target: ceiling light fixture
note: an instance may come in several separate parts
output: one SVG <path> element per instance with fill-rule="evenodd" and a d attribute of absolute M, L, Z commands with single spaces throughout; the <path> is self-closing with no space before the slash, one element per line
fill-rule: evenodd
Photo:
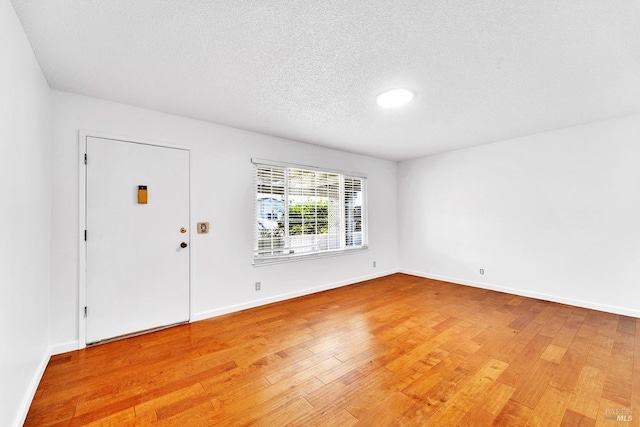
<path fill-rule="evenodd" d="M 416 95 L 412 90 L 399 88 L 397 89 L 393 89 L 383 92 L 378 95 L 376 99 L 379 106 L 384 107 L 397 107 L 402 106 L 410 102 L 414 99 Z"/>

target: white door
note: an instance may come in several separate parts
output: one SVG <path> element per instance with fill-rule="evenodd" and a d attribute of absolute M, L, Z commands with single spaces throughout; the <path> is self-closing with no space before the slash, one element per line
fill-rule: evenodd
<path fill-rule="evenodd" d="M 189 234 L 189 151 L 93 137 L 86 137 L 86 269 L 86 340 L 87 344 L 189 320 L 189 267 L 190 261 Z"/>

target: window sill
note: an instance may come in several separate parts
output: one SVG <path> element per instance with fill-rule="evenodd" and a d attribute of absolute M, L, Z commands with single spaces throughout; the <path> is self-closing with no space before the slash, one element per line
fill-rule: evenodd
<path fill-rule="evenodd" d="M 348 255 L 362 252 L 368 250 L 368 246 L 364 244 L 364 246 L 356 248 L 322 252 L 309 254 L 300 254 L 298 255 L 294 254 L 280 257 L 258 258 L 254 258 L 253 265 L 255 267 L 259 267 L 271 265 L 302 261 Z"/>

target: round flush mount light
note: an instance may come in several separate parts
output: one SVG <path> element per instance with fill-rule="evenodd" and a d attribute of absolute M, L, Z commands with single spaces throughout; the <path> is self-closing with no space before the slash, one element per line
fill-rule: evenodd
<path fill-rule="evenodd" d="M 412 90 L 401 88 L 393 89 L 380 93 L 376 98 L 378 105 L 382 107 L 397 107 L 402 106 L 410 102 L 415 98 L 416 94 Z"/>

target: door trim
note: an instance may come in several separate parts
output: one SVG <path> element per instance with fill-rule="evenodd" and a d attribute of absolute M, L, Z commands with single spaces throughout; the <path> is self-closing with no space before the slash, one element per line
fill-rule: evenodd
<path fill-rule="evenodd" d="M 79 196 L 78 211 L 78 284 L 77 316 L 78 322 L 78 350 L 87 347 L 86 332 L 86 319 L 84 314 L 87 298 L 87 251 L 84 233 L 86 229 L 87 213 L 86 203 L 87 193 L 85 158 L 87 138 L 91 137 L 129 143 L 159 147 L 184 150 L 189 152 L 189 174 L 188 179 L 189 183 L 188 196 L 189 204 L 188 208 L 189 214 L 188 229 L 191 237 L 191 162 L 190 149 L 183 146 L 166 144 L 132 137 L 128 137 L 90 130 L 80 129 L 78 133 L 78 192 Z M 186 322 L 191 322 L 194 316 L 193 311 L 193 294 L 191 286 L 192 262 L 191 251 L 189 251 L 189 318 Z"/>

